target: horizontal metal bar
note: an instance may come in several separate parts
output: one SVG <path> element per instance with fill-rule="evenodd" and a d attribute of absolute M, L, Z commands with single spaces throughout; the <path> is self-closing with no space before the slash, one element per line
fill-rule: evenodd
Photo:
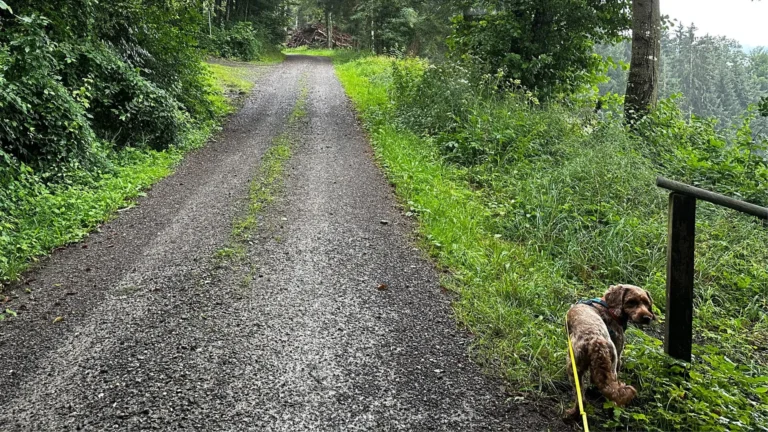
<path fill-rule="evenodd" d="M 686 184 L 664 178 L 659 176 L 656 181 L 657 186 L 672 191 L 686 195 L 715 204 L 733 209 L 745 213 L 764 219 L 768 219 L 768 208 L 763 207 L 742 201 Z"/>

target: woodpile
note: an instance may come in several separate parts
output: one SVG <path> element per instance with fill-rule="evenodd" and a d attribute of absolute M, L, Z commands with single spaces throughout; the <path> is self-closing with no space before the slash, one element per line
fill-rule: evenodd
<path fill-rule="evenodd" d="M 315 48 L 327 48 L 328 35 L 327 28 L 321 23 L 309 24 L 301 29 L 295 29 L 292 33 L 286 47 L 293 48 L 304 46 Z M 332 48 L 353 48 L 353 39 L 351 35 L 338 31 L 334 27 L 332 37 L 333 41 Z"/>

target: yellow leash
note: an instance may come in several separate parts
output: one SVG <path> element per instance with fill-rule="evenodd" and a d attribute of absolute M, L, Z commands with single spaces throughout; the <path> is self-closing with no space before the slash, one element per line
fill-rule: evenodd
<path fill-rule="evenodd" d="M 583 421 L 584 431 L 589 432 L 589 428 L 588 424 L 587 415 L 584 408 L 580 386 L 580 380 L 578 375 L 574 352 L 572 345 L 568 323 L 566 318 L 566 327 L 569 351 L 572 366 L 573 370 L 574 380 L 576 389 L 579 408 Z"/>

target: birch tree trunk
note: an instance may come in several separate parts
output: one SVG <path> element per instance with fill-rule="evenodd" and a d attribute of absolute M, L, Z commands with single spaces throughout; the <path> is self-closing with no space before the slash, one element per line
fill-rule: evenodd
<path fill-rule="evenodd" d="M 372 51 L 374 54 L 378 54 L 376 47 L 376 37 L 375 22 L 373 18 L 371 20 L 371 47 Z"/>
<path fill-rule="evenodd" d="M 661 50 L 660 42 L 661 34 L 660 0 L 632 0 L 632 55 L 625 99 L 625 117 L 628 123 L 632 124 L 640 119 L 656 104 L 658 95 L 659 65 Z"/>

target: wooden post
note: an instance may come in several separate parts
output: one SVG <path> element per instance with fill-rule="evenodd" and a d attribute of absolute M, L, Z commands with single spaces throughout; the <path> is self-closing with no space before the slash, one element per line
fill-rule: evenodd
<path fill-rule="evenodd" d="M 669 200 L 668 238 L 667 263 L 667 284 L 666 323 L 664 347 L 667 354 L 673 357 L 687 362 L 691 361 L 693 310 L 694 265 L 696 198 L 678 193 L 671 193 Z"/>
<path fill-rule="evenodd" d="M 689 362 L 691 358 L 693 310 L 695 231 L 695 216 L 697 199 L 736 210 L 768 221 L 768 208 L 762 207 L 692 186 L 667 179 L 663 177 L 657 177 L 657 186 L 670 190 L 668 233 L 666 325 L 665 334 L 665 352 L 672 357 Z"/>

